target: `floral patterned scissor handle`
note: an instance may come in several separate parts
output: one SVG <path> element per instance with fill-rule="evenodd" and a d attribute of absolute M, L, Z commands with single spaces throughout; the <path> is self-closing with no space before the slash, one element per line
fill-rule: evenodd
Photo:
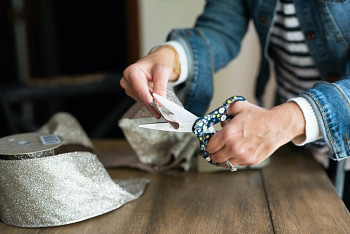
<path fill-rule="evenodd" d="M 245 97 L 239 96 L 234 96 L 227 99 L 222 106 L 202 117 L 198 118 L 194 124 L 192 129 L 195 134 L 196 135 L 200 142 L 200 149 L 201 153 L 205 160 L 214 165 L 219 165 L 219 164 L 212 161 L 210 157 L 210 156 L 206 150 L 207 145 L 210 139 L 215 133 L 213 132 L 205 131 L 208 129 L 212 126 L 218 123 L 232 118 L 232 116 L 228 116 L 226 113 L 227 109 L 231 103 L 238 101 L 246 101 Z"/>

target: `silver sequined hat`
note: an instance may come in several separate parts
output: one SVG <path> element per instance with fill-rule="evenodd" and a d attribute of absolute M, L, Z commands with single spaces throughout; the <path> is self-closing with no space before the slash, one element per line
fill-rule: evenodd
<path fill-rule="evenodd" d="M 21 227 L 47 227 L 64 225 L 80 221 L 100 215 L 118 208 L 126 203 L 136 199 L 141 195 L 148 181 L 147 179 L 138 179 L 113 181 L 94 153 L 93 145 L 76 120 L 70 115 L 66 113 L 61 113 L 56 115 L 36 133 L 16 135 L 0 139 L 0 188 L 0 220 L 8 224 Z M 22 145 L 27 151 L 19 152 L 17 146 L 13 147 L 13 151 L 4 151 L 4 145 Z M 34 147 L 37 151 L 31 152 Z"/>

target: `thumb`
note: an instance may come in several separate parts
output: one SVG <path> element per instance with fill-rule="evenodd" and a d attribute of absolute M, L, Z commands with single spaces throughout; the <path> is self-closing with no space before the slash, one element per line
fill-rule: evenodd
<path fill-rule="evenodd" d="M 171 73 L 170 73 L 169 69 L 165 68 L 159 68 L 159 67 L 155 69 L 152 75 L 153 81 L 153 92 L 161 96 L 166 97 L 166 93 L 168 80 Z"/>
<path fill-rule="evenodd" d="M 248 103 L 250 102 L 242 101 L 237 101 L 229 105 L 229 107 L 227 109 L 227 114 L 231 116 L 234 116 L 241 112 L 252 104 Z"/>

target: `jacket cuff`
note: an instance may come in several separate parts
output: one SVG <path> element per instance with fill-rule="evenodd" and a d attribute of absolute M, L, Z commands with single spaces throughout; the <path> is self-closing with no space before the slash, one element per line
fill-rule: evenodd
<path fill-rule="evenodd" d="M 317 140 L 321 138 L 322 136 L 320 129 L 318 124 L 316 115 L 311 105 L 305 98 L 301 97 L 297 97 L 289 100 L 295 102 L 299 107 L 302 111 L 304 116 L 305 122 L 305 135 L 297 137 L 292 140 L 293 143 L 298 146 L 302 146 L 306 144 Z"/>
<path fill-rule="evenodd" d="M 349 133 L 350 125 L 350 110 L 349 105 L 350 81 L 350 77 L 343 77 L 341 80 L 334 83 L 327 83 L 325 82 L 317 84 L 312 88 L 301 93 L 301 96 L 307 99 L 312 106 L 316 114 L 317 119 L 324 139 L 328 145 L 333 151 L 334 153 L 329 156 L 334 160 L 341 160 L 350 157 L 350 131 Z"/>

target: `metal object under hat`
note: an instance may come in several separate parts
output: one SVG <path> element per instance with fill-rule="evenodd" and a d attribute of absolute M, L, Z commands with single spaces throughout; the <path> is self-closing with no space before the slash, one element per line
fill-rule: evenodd
<path fill-rule="evenodd" d="M 16 160 L 36 158 L 50 156 L 54 155 L 55 153 L 54 149 L 62 145 L 63 141 L 62 137 L 56 134 L 51 134 L 39 133 L 33 132 L 35 133 L 29 133 L 17 134 L 1 138 L 0 139 L 0 159 L 11 160 Z"/>

